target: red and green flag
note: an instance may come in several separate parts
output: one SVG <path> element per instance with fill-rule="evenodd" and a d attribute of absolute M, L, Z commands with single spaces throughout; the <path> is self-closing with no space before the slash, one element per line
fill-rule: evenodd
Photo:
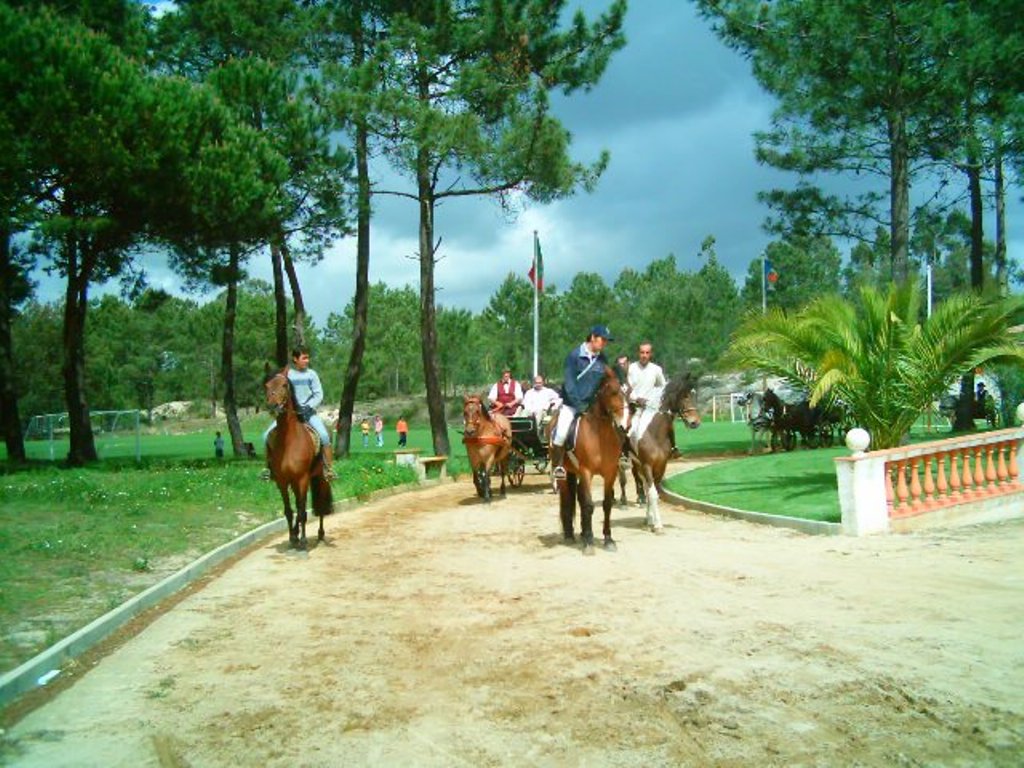
<path fill-rule="evenodd" d="M 539 238 L 535 235 L 535 248 L 534 259 L 528 274 L 530 281 L 534 286 L 537 291 L 543 291 L 543 258 Z"/>

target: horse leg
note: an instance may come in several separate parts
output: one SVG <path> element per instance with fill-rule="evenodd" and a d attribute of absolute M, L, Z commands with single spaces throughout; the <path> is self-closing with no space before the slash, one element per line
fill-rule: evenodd
<path fill-rule="evenodd" d="M 638 505 L 642 505 L 646 504 L 647 500 L 645 489 L 645 485 L 640 473 L 637 469 L 635 463 L 632 468 L 632 473 L 637 491 L 637 501 Z"/>
<path fill-rule="evenodd" d="M 284 507 L 284 515 L 288 526 L 290 543 L 294 546 L 297 541 L 297 536 L 293 527 L 294 515 L 291 504 L 291 499 L 290 490 L 288 485 L 279 485 L 278 488 L 282 498 Z"/>
<path fill-rule="evenodd" d="M 490 460 L 487 460 L 480 471 L 481 475 L 481 484 L 483 491 L 483 497 L 485 502 L 489 504 L 491 500 L 491 481 L 490 476 L 492 464 Z"/>
<path fill-rule="evenodd" d="M 563 535 L 566 542 L 575 542 L 574 528 L 575 494 L 577 480 L 575 475 L 568 475 L 566 479 L 558 484 L 559 496 L 560 514 L 563 530 Z"/>
<path fill-rule="evenodd" d="M 663 525 L 660 517 L 658 488 L 653 475 L 653 468 L 649 465 L 645 465 L 643 469 L 644 481 L 645 489 L 647 496 L 646 502 L 647 506 L 646 515 L 646 521 L 651 531 L 657 534 L 663 533 Z"/>
<path fill-rule="evenodd" d="M 610 517 L 612 508 L 614 504 L 614 476 L 608 478 L 605 484 L 605 491 L 602 505 L 604 514 L 603 525 L 603 546 L 606 551 L 612 552 L 617 551 L 617 546 L 611 535 Z"/>
<path fill-rule="evenodd" d="M 296 505 L 297 517 L 296 526 L 298 530 L 298 548 L 305 550 L 307 547 L 307 541 L 305 528 L 307 520 L 307 499 L 309 487 L 309 481 L 308 476 L 299 480 L 296 484 Z"/>
<path fill-rule="evenodd" d="M 595 554 L 592 521 L 594 506 L 590 486 L 591 477 L 589 473 L 578 478 L 576 493 L 577 500 L 580 509 L 581 537 L 583 541 L 583 555 L 591 555 Z"/>
<path fill-rule="evenodd" d="M 620 463 L 618 467 L 617 474 L 620 493 L 618 500 L 618 505 L 621 509 L 627 506 L 627 496 L 626 492 L 627 482 L 627 476 L 625 467 Z M 611 487 L 614 488 L 614 483 Z"/>

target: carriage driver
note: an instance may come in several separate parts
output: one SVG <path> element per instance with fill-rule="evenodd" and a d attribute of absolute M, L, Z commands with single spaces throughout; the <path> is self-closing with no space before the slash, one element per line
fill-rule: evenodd
<path fill-rule="evenodd" d="M 308 347 L 298 346 L 292 350 L 292 363 L 287 375 L 292 385 L 298 406 L 300 417 L 317 431 L 321 441 L 323 461 L 323 477 L 328 481 L 336 478 L 333 468 L 333 454 L 331 440 L 328 430 L 316 411 L 323 399 L 323 390 L 318 374 L 309 366 L 310 358 Z M 270 433 L 277 424 L 273 423 L 265 432 L 263 437 L 265 445 Z"/>
<path fill-rule="evenodd" d="M 561 398 L 556 391 L 546 386 L 544 377 L 538 374 L 533 381 L 533 386 L 524 393 L 522 404 L 523 411 L 534 420 L 538 433 L 546 421 L 546 417 L 562 403 Z"/>
<path fill-rule="evenodd" d="M 523 390 L 518 380 L 512 379 L 510 368 L 504 368 L 501 379 L 492 386 L 487 397 L 491 401 L 490 409 L 491 413 L 500 413 L 506 416 L 514 416 L 518 410 L 523 400 Z"/>
<path fill-rule="evenodd" d="M 564 445 L 571 425 L 577 413 L 582 413 L 592 402 L 600 386 L 608 362 L 603 352 L 607 342 L 614 340 L 607 326 L 595 325 L 590 330 L 586 341 L 569 353 L 565 362 L 565 371 L 562 395 L 563 401 L 551 442 L 551 460 L 554 479 L 563 479 L 567 476 L 562 465 L 564 458 Z"/>

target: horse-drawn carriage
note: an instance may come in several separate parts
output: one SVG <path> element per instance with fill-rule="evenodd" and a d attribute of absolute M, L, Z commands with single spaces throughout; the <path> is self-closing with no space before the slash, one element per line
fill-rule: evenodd
<path fill-rule="evenodd" d="M 522 484 L 525 474 L 527 464 L 532 463 L 539 474 L 546 471 L 549 459 L 549 432 L 546 428 L 547 424 L 542 422 L 539 429 L 536 420 L 531 416 L 514 416 L 509 418 L 512 431 L 512 444 L 508 462 L 507 479 L 512 486 L 518 486 Z"/>
<path fill-rule="evenodd" d="M 770 388 L 763 393 L 750 393 L 743 402 L 750 405 L 749 423 L 752 431 L 752 444 L 767 444 L 773 452 L 779 450 L 792 451 L 796 447 L 798 438 L 803 445 L 809 448 L 830 447 L 846 432 L 846 420 L 841 407 L 835 405 L 827 407 L 820 405 L 812 407 L 806 398 L 792 405 L 785 402 Z"/>

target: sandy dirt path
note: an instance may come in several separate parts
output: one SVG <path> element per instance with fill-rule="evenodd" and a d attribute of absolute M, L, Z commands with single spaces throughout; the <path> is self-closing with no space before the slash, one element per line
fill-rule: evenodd
<path fill-rule="evenodd" d="M 1024 754 L 1024 521 L 865 539 L 813 536 L 693 513 L 665 503 L 666 536 L 648 534 L 636 506 L 612 515 L 619 551 L 587 558 L 561 542 L 556 501 L 537 475 L 528 476 L 525 485 L 487 507 L 477 502 L 467 480 L 383 499 L 328 518 L 328 541 L 302 554 L 290 550 L 283 536 L 268 540 L 126 640 L 76 682 L 3 733 L 2 761 L 10 765 L 46 768 L 96 766 L 475 766 L 1018 766 Z"/>

